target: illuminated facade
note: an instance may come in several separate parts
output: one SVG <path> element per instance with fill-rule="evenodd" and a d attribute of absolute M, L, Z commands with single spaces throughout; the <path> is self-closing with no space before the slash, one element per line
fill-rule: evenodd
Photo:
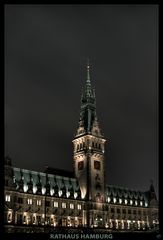
<path fill-rule="evenodd" d="M 104 159 L 105 153 L 105 139 L 101 131 L 97 117 L 95 91 L 91 88 L 89 64 L 87 67 L 87 77 L 85 87 L 81 99 L 81 106 L 79 123 L 77 131 L 73 141 L 74 153 L 73 162 L 74 168 L 74 172 L 63 171 L 47 167 L 44 172 L 39 172 L 17 168 L 13 167 L 9 156 L 5 160 L 5 207 L 4 212 L 5 228 L 7 232 L 27 232 L 31 231 L 38 232 L 44 232 L 45 225 L 52 228 L 63 227 L 79 227 L 102 228 L 116 230 L 149 230 L 158 227 L 158 204 L 152 182 L 149 190 L 145 192 L 130 190 L 130 189 L 107 185 L 105 179 L 105 163 Z"/>

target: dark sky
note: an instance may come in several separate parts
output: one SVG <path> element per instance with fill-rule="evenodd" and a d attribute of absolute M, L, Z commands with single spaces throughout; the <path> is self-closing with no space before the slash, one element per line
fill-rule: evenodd
<path fill-rule="evenodd" d="M 158 86 L 157 68 L 158 48 L 158 5 L 150 5 L 73 5 L 5 5 L 5 152 L 11 156 L 14 166 L 35 170 L 43 170 L 45 165 L 63 169 L 72 170 L 73 154 L 72 141 L 78 125 L 80 106 L 81 90 L 85 83 L 86 77 L 86 68 L 87 56 L 90 60 L 92 85 L 96 90 L 97 112 L 101 128 L 107 141 L 106 148 L 107 183 L 142 190 L 148 190 L 151 178 L 154 182 L 157 193 L 158 180 L 157 106 Z"/>

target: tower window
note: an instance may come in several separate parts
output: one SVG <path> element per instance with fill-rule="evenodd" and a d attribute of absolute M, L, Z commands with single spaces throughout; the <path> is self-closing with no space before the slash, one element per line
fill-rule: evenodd
<path fill-rule="evenodd" d="M 94 142 L 92 142 L 92 147 L 94 147 Z"/>
<path fill-rule="evenodd" d="M 99 149 L 101 149 L 101 144 L 99 142 Z"/>
<path fill-rule="evenodd" d="M 100 166 L 101 168 L 100 163 L 99 161 L 98 161 L 94 161 L 94 168 L 98 170 L 100 170 Z"/>
<path fill-rule="evenodd" d="M 79 162 L 78 163 L 78 170 L 82 170 L 84 167 L 84 163 L 85 162 L 81 161 Z"/>
<path fill-rule="evenodd" d="M 97 147 L 97 142 L 95 145 L 96 149 Z"/>
<path fill-rule="evenodd" d="M 82 149 L 82 143 L 80 143 L 80 149 Z"/>
<path fill-rule="evenodd" d="M 79 149 L 79 144 L 77 144 L 77 152 Z"/>

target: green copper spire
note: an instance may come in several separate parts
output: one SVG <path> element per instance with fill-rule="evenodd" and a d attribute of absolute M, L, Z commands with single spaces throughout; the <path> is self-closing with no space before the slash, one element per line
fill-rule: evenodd
<path fill-rule="evenodd" d="M 90 67 L 89 62 L 89 58 L 87 61 L 87 78 L 86 83 L 89 85 L 91 85 L 90 78 L 90 72 L 89 71 Z"/>
<path fill-rule="evenodd" d="M 102 136 L 101 130 L 100 130 L 97 117 L 96 110 L 96 102 L 95 89 L 91 87 L 90 72 L 90 67 L 89 60 L 87 61 L 86 70 L 86 78 L 85 85 L 82 89 L 81 102 L 80 114 L 79 121 L 79 125 L 76 136 L 83 134 L 95 134 L 95 128 L 96 130 L 96 134 L 97 136 L 97 131 L 99 136 Z"/>

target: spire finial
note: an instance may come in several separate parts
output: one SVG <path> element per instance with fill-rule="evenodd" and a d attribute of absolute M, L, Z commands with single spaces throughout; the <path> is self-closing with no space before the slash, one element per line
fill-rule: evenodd
<path fill-rule="evenodd" d="M 90 83 L 90 75 L 89 68 L 90 70 L 89 58 L 87 58 L 87 83 L 91 84 Z"/>

